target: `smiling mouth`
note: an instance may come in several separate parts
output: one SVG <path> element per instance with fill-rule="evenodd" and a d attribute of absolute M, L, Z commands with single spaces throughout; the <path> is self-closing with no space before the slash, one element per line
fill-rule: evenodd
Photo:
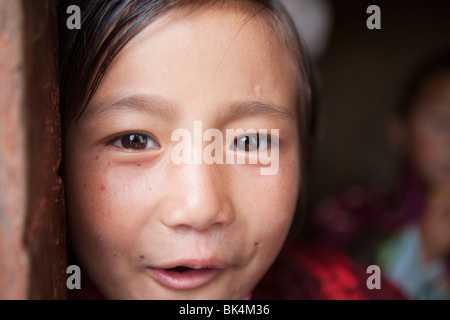
<path fill-rule="evenodd" d="M 162 285 L 173 289 L 184 290 L 197 288 L 207 284 L 216 278 L 224 269 L 213 267 L 195 268 L 181 265 L 169 268 L 161 268 L 149 267 L 148 269 L 153 279 Z"/>

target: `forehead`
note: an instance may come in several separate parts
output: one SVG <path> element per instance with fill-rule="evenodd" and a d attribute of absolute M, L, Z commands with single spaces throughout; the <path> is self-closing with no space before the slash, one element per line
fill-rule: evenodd
<path fill-rule="evenodd" d="M 162 95 L 181 105 L 205 100 L 208 96 L 221 100 L 256 97 L 267 100 L 274 104 L 292 105 L 293 109 L 297 98 L 298 74 L 294 57 L 285 48 L 280 32 L 276 32 L 270 24 L 266 13 L 256 11 L 251 14 L 242 10 L 236 10 L 221 8 L 210 8 L 189 12 L 175 10 L 158 19 L 135 37 L 118 55 L 110 66 L 93 100 L 105 98 L 112 94 L 126 94 L 133 93 Z"/>

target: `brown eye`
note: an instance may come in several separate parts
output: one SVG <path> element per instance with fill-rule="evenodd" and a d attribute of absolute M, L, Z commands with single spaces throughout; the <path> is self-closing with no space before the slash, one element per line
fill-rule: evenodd
<path fill-rule="evenodd" d="M 152 138 L 146 135 L 142 134 L 125 134 L 115 140 L 112 144 L 120 148 L 132 151 L 139 151 L 147 149 L 157 149 L 161 146 Z"/>
<path fill-rule="evenodd" d="M 123 137 L 122 137 L 121 141 L 124 148 L 129 149 L 138 150 L 142 150 L 146 148 L 147 144 L 147 137 L 146 137 L 142 135 L 127 135 Z"/>

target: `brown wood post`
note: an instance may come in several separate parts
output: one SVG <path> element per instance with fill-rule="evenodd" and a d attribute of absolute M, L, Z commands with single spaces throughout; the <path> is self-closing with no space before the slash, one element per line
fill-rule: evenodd
<path fill-rule="evenodd" d="M 63 299 L 67 297 L 66 280 L 66 269 L 67 265 L 62 183 L 57 173 L 61 157 L 61 146 L 59 112 L 57 25 L 56 20 L 56 0 L 0 0 L 0 191 L 0 299 Z"/>

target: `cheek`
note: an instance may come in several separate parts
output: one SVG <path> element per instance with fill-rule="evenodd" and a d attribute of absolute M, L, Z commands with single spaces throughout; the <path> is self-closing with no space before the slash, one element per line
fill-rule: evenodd
<path fill-rule="evenodd" d="M 255 242 L 268 244 L 269 243 L 274 244 L 276 248 L 285 238 L 290 227 L 297 203 L 300 177 L 300 171 L 297 157 L 280 157 L 280 165 L 278 173 L 272 176 L 253 175 L 249 176 L 236 175 L 238 180 L 234 185 L 236 186 L 234 193 L 235 200 L 234 203 L 241 215 L 246 221 L 247 231 Z"/>
<path fill-rule="evenodd" d="M 112 256 L 128 252 L 136 241 L 140 231 L 145 225 L 147 217 L 138 209 L 144 207 L 144 201 L 148 202 L 148 194 L 152 187 L 149 183 L 148 179 L 144 179 L 140 168 L 112 168 L 107 159 L 95 160 L 90 161 L 79 161 L 80 166 L 74 166 L 72 172 L 77 172 L 68 178 L 67 193 L 67 201 L 69 217 L 70 238 L 83 253 L 88 252 L 97 256 Z M 146 196 L 143 190 L 147 190 Z"/>

